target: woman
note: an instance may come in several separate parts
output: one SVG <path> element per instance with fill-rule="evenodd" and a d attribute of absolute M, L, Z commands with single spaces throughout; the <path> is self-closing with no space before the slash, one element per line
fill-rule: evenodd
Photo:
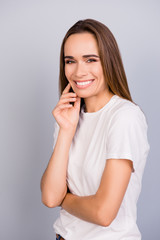
<path fill-rule="evenodd" d="M 108 28 L 100 22 L 91 19 L 87 19 L 78 22 L 71 27 L 64 38 L 61 49 L 60 64 L 60 82 L 61 96 L 59 101 L 53 111 L 53 115 L 56 121 L 56 126 L 54 135 L 55 141 L 53 153 L 41 181 L 42 197 L 42 201 L 46 206 L 51 207 L 61 206 L 60 216 L 54 224 L 54 228 L 57 234 L 57 239 L 75 240 L 132 240 L 138 240 L 142 238 L 136 223 L 136 207 L 137 201 L 141 188 L 141 182 L 149 147 L 147 139 L 147 125 L 144 115 L 138 106 L 133 103 L 128 87 L 125 73 L 116 40 Z"/>

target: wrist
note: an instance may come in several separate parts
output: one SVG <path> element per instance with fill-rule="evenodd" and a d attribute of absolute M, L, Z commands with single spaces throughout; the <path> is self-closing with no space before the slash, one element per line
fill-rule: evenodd
<path fill-rule="evenodd" d="M 75 134 L 75 129 L 71 129 L 65 130 L 67 129 L 60 128 L 59 131 L 59 135 L 62 136 L 64 137 L 62 138 L 64 138 L 68 141 L 72 141 L 73 138 Z"/>

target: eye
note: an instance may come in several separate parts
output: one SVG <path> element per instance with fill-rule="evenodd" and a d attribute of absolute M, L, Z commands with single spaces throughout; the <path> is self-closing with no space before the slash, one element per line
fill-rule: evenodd
<path fill-rule="evenodd" d="M 97 60 L 92 58 L 87 60 L 88 63 L 93 62 L 97 62 Z"/>
<path fill-rule="evenodd" d="M 72 60 L 67 60 L 66 59 L 65 64 L 71 64 L 75 62 Z"/>

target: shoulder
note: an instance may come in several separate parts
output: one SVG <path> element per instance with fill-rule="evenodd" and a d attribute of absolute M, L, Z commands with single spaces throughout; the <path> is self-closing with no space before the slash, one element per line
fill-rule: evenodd
<path fill-rule="evenodd" d="M 124 124 L 131 125 L 137 123 L 142 124 L 146 126 L 147 126 L 146 119 L 144 114 L 140 107 L 136 104 L 130 101 L 117 96 L 116 97 L 116 101 L 115 101 L 111 111 L 111 121 L 112 125 L 114 122 L 119 122 L 119 124 L 126 125 Z"/>

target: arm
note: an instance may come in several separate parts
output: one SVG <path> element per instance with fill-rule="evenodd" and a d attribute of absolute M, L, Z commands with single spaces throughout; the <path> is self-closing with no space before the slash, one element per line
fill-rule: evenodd
<path fill-rule="evenodd" d="M 81 197 L 68 193 L 64 199 L 62 203 L 62 207 L 71 214 L 81 219 L 103 226 L 109 226 L 112 221 L 113 221 L 117 214 L 121 204 L 129 182 L 132 170 L 132 163 L 130 160 L 120 159 L 110 159 L 106 161 L 106 165 L 104 170 L 99 188 L 95 195 L 88 196 L 84 197 Z"/>
<path fill-rule="evenodd" d="M 42 202 L 48 207 L 54 207 L 59 206 L 67 193 L 66 176 L 68 162 L 68 158 L 70 146 L 75 133 L 79 117 L 80 103 L 80 98 L 74 93 L 69 92 L 70 86 L 69 83 L 64 90 L 60 99 L 58 103 L 53 111 L 53 115 L 60 127 L 60 128 L 56 144 L 48 165 L 43 175 L 41 180 Z M 70 104 L 70 102 L 74 102 L 74 105 Z"/>
<path fill-rule="evenodd" d="M 47 168 L 44 173 L 41 181 L 42 201 L 47 207 L 55 207 L 61 204 L 62 201 L 65 196 L 67 191 L 66 178 L 66 172 L 68 161 L 68 156 L 71 143 L 72 139 L 72 135 L 60 129 L 55 147 L 48 165 Z"/>

